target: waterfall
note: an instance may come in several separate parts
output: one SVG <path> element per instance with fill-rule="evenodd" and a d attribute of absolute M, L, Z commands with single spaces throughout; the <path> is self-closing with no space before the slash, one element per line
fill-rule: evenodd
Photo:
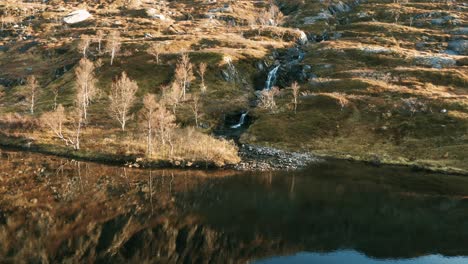
<path fill-rule="evenodd" d="M 278 65 L 269 72 L 267 80 L 265 86 L 265 90 L 270 90 L 274 84 L 274 81 L 275 83 L 277 77 L 277 73 L 280 67 L 280 65 Z"/>
<path fill-rule="evenodd" d="M 235 124 L 237 125 L 232 125 L 231 128 L 235 129 L 240 128 L 244 123 L 246 115 L 247 117 L 248 112 L 245 112 L 244 114 L 243 112 L 240 118 L 239 123 Z"/>

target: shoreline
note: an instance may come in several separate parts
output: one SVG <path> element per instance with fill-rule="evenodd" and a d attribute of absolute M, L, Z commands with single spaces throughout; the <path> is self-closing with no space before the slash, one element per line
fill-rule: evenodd
<path fill-rule="evenodd" d="M 169 160 L 159 160 L 149 161 L 137 156 L 125 156 L 113 154 L 106 154 L 94 152 L 79 151 L 51 145 L 33 145 L 25 139 L 4 135 L 0 140 L 0 150 L 7 150 L 28 152 L 55 156 L 65 158 L 98 163 L 109 165 L 139 168 L 168 169 L 207 170 L 217 170 L 258 171 L 299 170 L 306 167 L 310 164 L 316 162 L 323 162 L 327 160 L 345 161 L 366 164 L 370 166 L 381 167 L 389 166 L 404 167 L 416 170 L 451 175 L 455 175 L 468 176 L 468 171 L 452 167 L 440 168 L 436 167 L 429 164 L 407 163 L 365 159 L 347 154 L 343 154 L 337 153 L 336 155 L 314 152 L 299 152 L 289 151 L 271 147 L 246 144 L 239 145 L 239 155 L 241 158 L 241 162 L 237 164 L 229 164 L 221 167 L 217 166 L 212 162 L 203 161 Z"/>

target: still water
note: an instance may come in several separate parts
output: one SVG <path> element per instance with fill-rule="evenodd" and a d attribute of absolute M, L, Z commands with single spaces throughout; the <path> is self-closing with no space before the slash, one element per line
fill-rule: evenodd
<path fill-rule="evenodd" d="M 8 151 L 0 151 L 0 263 L 96 262 L 107 263 L 331 263 L 367 264 L 394 263 L 400 264 L 468 263 L 468 195 L 468 177 L 453 175 L 443 175 L 393 167 L 373 167 L 355 163 L 331 161 L 312 165 L 303 171 L 262 173 L 256 172 L 161 170 L 132 169 L 76 161 L 43 155 Z"/>

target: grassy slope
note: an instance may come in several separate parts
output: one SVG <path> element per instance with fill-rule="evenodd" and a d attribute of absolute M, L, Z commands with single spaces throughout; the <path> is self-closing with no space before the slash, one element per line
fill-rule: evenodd
<path fill-rule="evenodd" d="M 312 66 L 312 70 L 319 78 L 301 85 L 306 95 L 301 97 L 297 115 L 289 110 L 290 95 L 288 91 L 283 91 L 277 112 L 272 114 L 259 109 L 250 112 L 256 120 L 241 141 L 297 150 L 307 150 L 322 154 L 359 159 L 401 163 L 410 163 L 467 170 L 467 136 L 468 104 L 466 96 L 466 66 L 456 66 L 441 70 L 414 64 L 414 56 L 422 53 L 416 50 L 416 43 L 425 42 L 425 52 L 438 52 L 445 49 L 451 31 L 456 25 L 435 26 L 430 24 L 431 18 L 414 19 L 410 27 L 410 16 L 440 10 L 458 15 L 461 21 L 466 22 L 466 14 L 455 9 L 449 11 L 446 5 L 424 1 L 398 6 L 391 1 L 367 1 L 348 13 L 339 15 L 340 23 L 334 17 L 327 23 L 321 21 L 308 25 L 303 24 L 304 18 L 316 15 L 325 6 L 309 0 L 300 8 L 289 13 L 285 25 L 291 28 L 299 28 L 309 33 L 340 32 L 342 38 L 317 44 L 312 43 L 304 47 L 307 53 L 303 64 Z M 140 84 L 139 96 L 149 92 L 158 92 L 161 85 L 171 81 L 178 52 L 186 49 L 194 63 L 205 62 L 209 65 L 206 78 L 208 93 L 203 100 L 203 121 L 210 129 L 222 122 L 224 114 L 246 109 L 253 94 L 253 81 L 259 74 L 255 66 L 258 61 L 271 60 L 268 55 L 271 51 L 293 45 L 293 39 L 287 37 L 295 32 L 289 31 L 285 34 L 271 34 L 271 30 L 258 31 L 247 26 L 230 27 L 221 19 L 212 24 L 208 19 L 201 18 L 212 5 L 206 5 L 201 10 L 198 1 L 195 20 L 181 19 L 194 5 L 194 1 L 179 1 L 170 4 L 171 10 L 175 10 L 173 26 L 185 34 L 176 34 L 166 31 L 158 32 L 159 22 L 142 17 L 141 12 L 129 12 L 124 9 L 105 12 L 101 9 L 93 9 L 95 19 L 89 24 L 64 28 L 44 18 L 51 16 L 61 17 L 66 12 L 49 10 L 32 23 L 39 29 L 34 35 L 40 44 L 23 53 L 19 49 L 31 41 L 4 42 L 10 46 L 9 52 L 0 52 L 0 68 L 2 77 L 13 79 L 22 78 L 31 72 L 39 76 L 44 86 L 38 105 L 38 113 L 51 108 L 51 88 L 58 85 L 63 88 L 59 100 L 66 105 L 73 105 L 73 70 L 55 80 L 54 71 L 66 65 L 71 67 L 79 60 L 79 54 L 72 49 L 77 44 L 68 37 L 77 38 L 81 33 L 93 34 L 96 29 L 108 30 L 118 27 L 124 38 L 123 50 L 113 66 L 109 66 L 108 55 L 97 55 L 93 44 L 91 58 L 103 58 L 104 65 L 98 72 L 99 86 L 104 92 L 108 90 L 112 79 L 124 70 Z M 117 130 L 117 124 L 109 118 L 106 112 L 107 100 L 103 97 L 94 103 L 91 110 L 92 123 L 100 130 L 98 137 L 86 139 L 84 144 L 99 150 L 109 145 L 109 140 L 120 142 L 122 137 Z M 27 108 L 25 101 L 18 99 L 25 94 L 24 87 L 18 86 L 6 92 L 6 97 L 0 101 L 0 111 L 25 112 Z M 234 12 L 219 15 L 242 24 L 248 16 L 261 11 L 262 5 L 255 6 L 251 1 L 239 1 L 233 4 Z M 225 56 L 232 57 L 242 80 L 228 83 L 222 79 L 220 70 L 226 69 Z M 144 51 L 151 42 L 162 42 L 168 44 L 160 66 Z M 193 117 L 188 103 L 181 106 L 177 118 L 181 125 L 193 125 Z M 404 98 L 415 98 L 421 105 L 414 114 L 404 104 Z M 387 47 L 391 51 L 382 54 L 365 52 L 367 46 Z M 394 10 L 401 10 L 398 24 L 394 23 Z M 126 153 L 130 148 L 122 146 L 112 152 Z M 197 78 L 192 87 L 192 92 L 197 91 L 200 83 Z M 456 55 L 459 65 L 464 65 L 465 57 Z M 144 38 L 146 32 L 156 37 L 150 39 Z M 136 130 L 136 122 L 131 122 L 129 127 Z M 137 111 L 141 105 L 140 100 L 133 110 Z M 441 109 L 447 109 L 449 113 L 441 113 Z M 42 137 L 36 132 L 33 137 Z"/>
<path fill-rule="evenodd" d="M 312 71 L 320 78 L 302 85 L 302 90 L 308 94 L 301 97 L 297 115 L 285 107 L 292 96 L 285 91 L 280 99 L 283 103 L 277 113 L 258 111 L 256 115 L 257 120 L 243 137 L 243 141 L 286 148 L 312 151 L 320 154 L 367 160 L 379 160 L 391 163 L 416 164 L 445 169 L 450 167 L 468 171 L 468 110 L 467 85 L 468 78 L 466 66 L 454 66 L 443 70 L 415 65 L 412 58 L 421 52 L 416 50 L 416 44 L 425 40 L 434 46 L 429 52 L 443 50 L 447 44 L 448 32 L 457 26 L 449 25 L 441 27 L 430 25 L 430 18 L 423 21 L 415 21 L 413 26 L 409 26 L 409 18 L 422 13 L 440 10 L 456 15 L 466 24 L 466 14 L 459 10 L 448 11 L 447 6 L 424 1 L 398 6 L 389 1 L 368 1 L 341 17 L 348 17 L 350 24 L 336 25 L 336 30 L 343 36 L 339 39 L 306 46 L 307 55 L 303 63 L 312 66 Z M 369 53 L 362 49 L 368 46 L 376 46 L 391 49 L 389 53 Z M 413 98 L 421 105 L 413 114 L 402 100 Z M 299 12 L 294 18 L 295 26 L 301 27 L 301 19 L 310 14 Z M 399 24 L 394 24 L 392 12 L 398 9 L 401 13 Z M 369 18 L 359 18 L 357 14 L 365 12 L 371 15 L 376 21 Z M 460 62 L 467 57 L 453 56 Z M 339 99 L 344 100 L 346 104 L 342 108 Z M 311 1 L 306 1 L 306 5 L 316 5 Z M 315 29 L 317 34 L 322 31 Z M 305 30 L 310 26 L 304 25 Z"/>

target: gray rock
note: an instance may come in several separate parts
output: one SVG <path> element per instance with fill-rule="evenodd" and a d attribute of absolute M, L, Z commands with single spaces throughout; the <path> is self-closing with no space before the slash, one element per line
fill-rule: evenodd
<path fill-rule="evenodd" d="M 445 19 L 441 18 L 435 18 L 437 19 L 432 19 L 431 22 L 432 25 L 436 25 L 440 26 L 445 24 L 447 21 Z"/>
<path fill-rule="evenodd" d="M 152 8 L 149 8 L 145 10 L 147 16 L 154 19 L 165 20 L 166 20 L 166 18 L 163 14 L 159 13 L 156 9 Z"/>
<path fill-rule="evenodd" d="M 448 50 L 450 50 L 456 52 L 457 54 L 464 55 L 468 55 L 468 40 L 453 40 L 448 43 Z"/>
<path fill-rule="evenodd" d="M 435 68 L 443 68 L 452 67 L 456 65 L 456 60 L 450 57 L 446 56 L 415 56 L 414 59 L 415 64 Z"/>
<path fill-rule="evenodd" d="M 468 27 L 461 27 L 453 29 L 450 33 L 454 35 L 468 35 Z"/>

